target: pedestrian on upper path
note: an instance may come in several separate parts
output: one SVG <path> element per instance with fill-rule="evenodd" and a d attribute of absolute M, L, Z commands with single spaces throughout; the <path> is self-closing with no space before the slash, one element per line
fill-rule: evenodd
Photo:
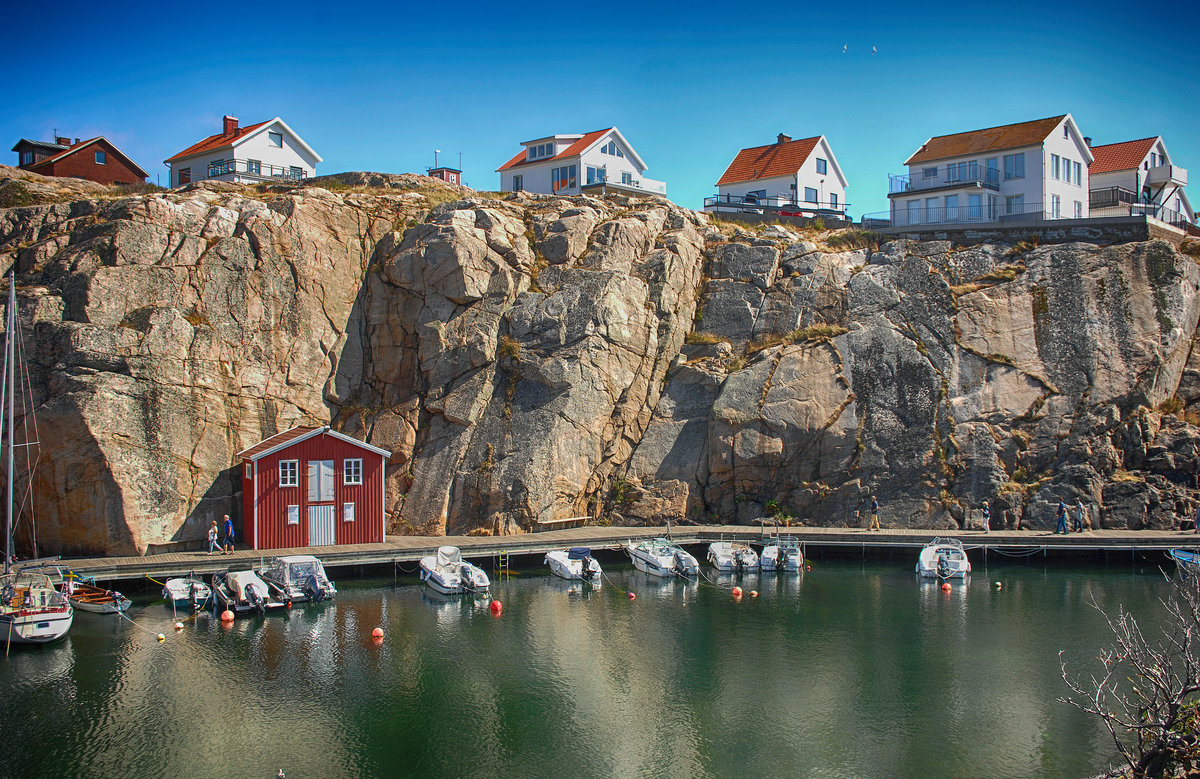
<path fill-rule="evenodd" d="M 210 555 L 219 550 L 218 539 L 218 532 L 217 521 L 213 519 L 207 532 L 208 548 L 206 555 Z"/>
<path fill-rule="evenodd" d="M 879 518 L 879 505 L 876 497 L 872 495 L 871 502 L 871 522 L 868 530 L 876 531 L 881 529 Z"/>
<path fill-rule="evenodd" d="M 1077 500 L 1077 504 L 1075 509 L 1074 526 L 1074 532 L 1083 532 L 1086 515 L 1086 510 L 1081 500 Z"/>
<path fill-rule="evenodd" d="M 982 514 L 982 528 L 985 534 L 990 534 L 990 510 L 988 501 L 983 501 Z"/>
<path fill-rule="evenodd" d="M 1067 517 L 1067 508 L 1064 502 L 1061 499 L 1058 504 L 1057 515 L 1057 524 L 1054 534 L 1068 534 Z"/>
<path fill-rule="evenodd" d="M 228 514 L 224 515 L 224 535 L 225 533 L 223 554 L 231 554 L 234 550 L 234 530 L 232 522 Z"/>

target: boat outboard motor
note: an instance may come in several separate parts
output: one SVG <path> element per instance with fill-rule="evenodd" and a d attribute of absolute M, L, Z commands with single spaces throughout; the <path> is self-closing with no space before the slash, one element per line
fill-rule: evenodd
<path fill-rule="evenodd" d="M 787 554 L 782 545 L 777 548 L 777 568 L 780 570 L 786 570 L 787 564 Z"/>
<path fill-rule="evenodd" d="M 259 594 L 256 587 L 252 584 L 247 584 L 244 589 L 246 600 L 260 612 L 260 614 L 265 613 L 265 604 L 263 596 Z"/>
<path fill-rule="evenodd" d="M 315 574 L 311 574 L 307 578 L 304 586 L 304 590 L 312 601 L 318 602 L 324 598 L 324 590 L 321 586 Z"/>
<path fill-rule="evenodd" d="M 947 578 L 950 574 L 950 566 L 948 560 L 944 554 L 940 554 L 937 563 L 937 575 L 942 578 Z"/>

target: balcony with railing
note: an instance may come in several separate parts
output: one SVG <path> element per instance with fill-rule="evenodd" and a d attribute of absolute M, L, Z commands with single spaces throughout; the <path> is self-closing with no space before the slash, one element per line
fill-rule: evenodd
<path fill-rule="evenodd" d="M 1175 185 L 1181 187 L 1186 187 L 1188 182 L 1187 169 L 1174 165 L 1166 164 L 1152 167 L 1147 171 L 1146 182 L 1153 186 Z"/>
<path fill-rule="evenodd" d="M 769 213 L 784 216 L 833 216 L 844 218 L 845 212 L 850 204 L 829 200 L 822 202 L 800 201 L 790 194 L 779 193 L 772 195 L 740 195 L 722 194 L 706 197 L 704 201 L 704 210 L 711 212 L 736 212 Z"/>
<path fill-rule="evenodd" d="M 1053 204 L 1002 202 L 991 208 L 985 204 L 978 206 L 928 206 L 916 204 L 911 207 L 898 206 L 890 212 L 877 212 L 862 215 L 862 223 L 878 230 L 922 228 L 928 230 L 945 229 L 956 229 L 975 226 L 997 227 L 1030 225 L 1044 221 L 1066 220 L 1082 218 L 1061 211 L 1055 214 Z M 1113 217 L 1149 217 L 1180 229 L 1186 229 L 1189 223 L 1185 215 L 1157 204 L 1126 202 L 1104 208 L 1103 212 L 1085 218 L 1098 219 Z"/>
<path fill-rule="evenodd" d="M 250 160 L 218 160 L 208 164 L 206 178 L 231 180 L 238 178 L 258 179 L 266 181 L 271 180 L 301 181 L 307 177 L 307 172 L 300 166 L 280 166 L 264 164 L 258 161 Z"/>
<path fill-rule="evenodd" d="M 939 189 L 964 187 L 985 188 L 999 191 L 1000 171 L 996 168 L 981 167 L 976 163 L 963 163 L 929 168 L 917 173 L 899 175 L 889 173 L 889 195 Z"/>
<path fill-rule="evenodd" d="M 1121 207 L 1139 202 L 1137 192 L 1124 187 L 1114 186 L 1089 190 L 1089 207 L 1093 210 Z"/>

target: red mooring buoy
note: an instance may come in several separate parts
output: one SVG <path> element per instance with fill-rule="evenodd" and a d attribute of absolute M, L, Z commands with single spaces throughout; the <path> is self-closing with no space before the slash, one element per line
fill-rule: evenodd
<path fill-rule="evenodd" d="M 227 609 L 221 613 L 220 618 L 222 622 L 231 622 L 236 618 L 233 611 Z"/>
<path fill-rule="evenodd" d="M 947 592 L 951 591 L 952 588 L 950 582 L 946 582 L 942 584 L 941 588 L 942 590 Z"/>
<path fill-rule="evenodd" d="M 378 639 L 382 639 L 384 636 L 384 630 L 380 627 L 376 627 L 372 632 L 372 637 Z"/>
<path fill-rule="evenodd" d="M 630 601 L 635 600 L 636 596 L 634 592 L 630 590 L 627 594 L 628 598 Z"/>
<path fill-rule="evenodd" d="M 503 608 L 501 601 L 497 600 L 492 600 L 489 606 L 490 611 L 492 615 L 497 617 L 502 614 Z"/>

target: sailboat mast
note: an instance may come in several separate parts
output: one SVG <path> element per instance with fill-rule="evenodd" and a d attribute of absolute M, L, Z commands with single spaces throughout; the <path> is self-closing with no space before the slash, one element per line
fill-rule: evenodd
<path fill-rule="evenodd" d="M 8 431 L 7 456 L 6 520 L 4 573 L 9 574 L 12 557 L 12 524 L 14 465 L 14 427 L 15 373 L 14 369 L 15 357 L 14 351 L 16 334 L 15 329 L 16 322 L 15 272 L 10 274 L 10 291 L 6 324 L 6 346 L 4 383 L 7 391 L 5 399 L 6 409 L 5 429 Z"/>

